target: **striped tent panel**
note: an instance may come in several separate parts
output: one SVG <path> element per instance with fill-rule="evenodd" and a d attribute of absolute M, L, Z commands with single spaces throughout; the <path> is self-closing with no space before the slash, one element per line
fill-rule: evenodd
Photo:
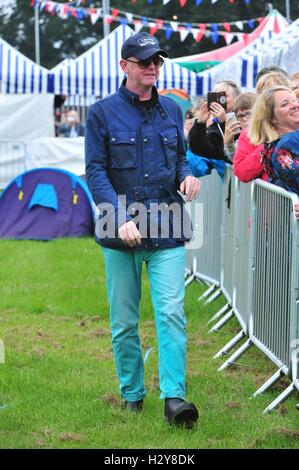
<path fill-rule="evenodd" d="M 134 33 L 128 26 L 118 26 L 113 32 L 90 49 L 74 60 L 66 60 L 56 66 L 52 71 L 54 75 L 54 90 L 56 94 L 61 94 L 69 96 L 79 95 L 80 96 L 94 96 L 103 97 L 112 93 L 118 89 L 123 77 L 123 73 L 119 65 L 120 54 L 122 43 Z"/>
<path fill-rule="evenodd" d="M 198 96 L 198 79 L 197 74 L 191 71 L 172 62 L 168 59 L 165 59 L 165 63 L 160 70 L 160 75 L 159 80 L 157 83 L 157 88 L 160 90 L 172 88 L 181 89 L 185 90 L 189 96 Z"/>
<path fill-rule="evenodd" d="M 51 71 L 54 75 L 54 89 L 56 94 L 61 94 L 69 96 L 81 96 L 86 97 L 90 96 L 105 97 L 117 91 L 125 75 L 119 65 L 121 48 L 124 41 L 134 33 L 132 29 L 126 25 L 121 25 L 112 32 L 109 35 L 79 57 L 73 60 L 66 60 L 59 64 Z M 160 71 L 160 76 L 157 86 L 160 89 L 177 88 L 186 90 L 189 95 L 197 95 L 197 78 L 196 74 L 171 62 L 170 60 L 166 60 L 164 65 Z"/>
<path fill-rule="evenodd" d="M 48 70 L 36 64 L 14 48 L 7 43 L 7 42 L 0 38 L 0 92 L 7 94 L 38 94 L 42 93 L 53 92 L 51 80 L 51 75 Z"/>
<path fill-rule="evenodd" d="M 276 10 L 274 10 L 268 14 L 256 29 L 255 29 L 245 38 L 226 46 L 215 49 L 211 51 L 172 59 L 175 63 L 185 62 L 197 62 L 218 61 L 222 61 L 230 59 L 236 53 L 240 52 L 259 37 L 266 37 L 268 38 L 284 30 L 288 25 L 286 19 Z"/>
<path fill-rule="evenodd" d="M 230 59 L 214 67 L 208 71 L 200 74 L 202 94 L 205 94 L 212 89 L 216 82 L 226 79 L 232 79 L 236 81 L 241 85 L 243 89 L 249 90 L 255 87 L 257 72 L 263 67 L 271 65 L 277 65 L 292 73 L 299 70 L 299 57 L 298 53 L 299 43 L 299 19 L 288 26 L 285 30 L 280 33 L 273 35 L 269 33 L 266 37 L 259 38 L 253 43 Z"/>

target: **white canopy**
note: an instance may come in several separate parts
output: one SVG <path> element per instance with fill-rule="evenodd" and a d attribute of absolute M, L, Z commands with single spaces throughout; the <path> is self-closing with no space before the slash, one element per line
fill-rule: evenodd
<path fill-rule="evenodd" d="M 263 37 L 269 39 L 287 28 L 288 24 L 287 20 L 276 10 L 272 10 L 263 20 L 256 29 L 255 29 L 249 34 L 236 42 L 220 48 L 214 49 L 212 51 L 171 59 L 175 62 L 179 64 L 181 63 L 192 62 L 222 61 L 230 59 L 235 54 L 243 50 L 252 43 L 255 39 Z M 236 35 L 242 36 L 242 33 L 225 33 L 232 38 Z"/>
<path fill-rule="evenodd" d="M 214 67 L 208 71 L 200 74 L 200 82 L 201 94 L 204 94 L 211 90 L 216 82 L 225 79 L 232 79 L 238 82 L 245 89 L 251 89 L 255 87 L 256 76 L 259 69 L 265 66 L 273 65 L 277 65 L 283 68 L 290 73 L 299 71 L 299 18 L 292 23 L 283 31 L 270 39 L 263 38 L 257 38 L 253 43 L 230 59 Z"/>
<path fill-rule="evenodd" d="M 121 25 L 90 49 L 74 60 L 65 60 L 50 71 L 54 73 L 54 88 L 55 94 L 60 94 L 70 96 L 91 96 L 104 97 L 117 91 L 124 77 L 123 72 L 119 64 L 121 47 L 124 41 L 135 32 L 127 25 Z M 176 88 L 184 89 L 190 95 L 197 95 L 197 74 L 167 60 L 161 69 L 159 81 L 157 85 L 159 89 Z"/>
<path fill-rule="evenodd" d="M 53 91 L 53 84 L 51 81 L 51 75 L 48 70 L 36 64 L 10 45 L 7 42 L 0 38 L 0 93 L 11 94 L 41 94 Z"/>

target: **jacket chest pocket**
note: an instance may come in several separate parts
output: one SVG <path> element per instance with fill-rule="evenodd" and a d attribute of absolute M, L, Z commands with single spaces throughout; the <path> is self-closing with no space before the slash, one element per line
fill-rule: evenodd
<path fill-rule="evenodd" d="M 137 164 L 137 133 L 133 131 L 116 131 L 118 130 L 110 132 L 109 146 L 110 160 L 111 164 L 111 168 L 119 169 L 123 169 L 136 168 Z"/>
<path fill-rule="evenodd" d="M 169 129 L 159 133 L 162 140 L 162 143 L 166 160 L 166 164 L 167 168 L 171 168 L 175 166 L 176 161 L 177 157 L 177 141 L 178 137 L 176 129 L 173 129 L 169 130 Z"/>

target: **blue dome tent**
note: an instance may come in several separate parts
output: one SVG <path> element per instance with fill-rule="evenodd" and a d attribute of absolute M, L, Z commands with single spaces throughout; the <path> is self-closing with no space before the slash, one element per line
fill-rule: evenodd
<path fill-rule="evenodd" d="M 93 234 L 94 228 L 93 203 L 86 184 L 77 176 L 64 170 L 48 168 L 37 168 L 23 173 L 12 180 L 5 189 L 0 198 L 0 238 L 13 239 L 27 239 L 48 240 L 60 237 L 76 237 L 89 236 Z"/>

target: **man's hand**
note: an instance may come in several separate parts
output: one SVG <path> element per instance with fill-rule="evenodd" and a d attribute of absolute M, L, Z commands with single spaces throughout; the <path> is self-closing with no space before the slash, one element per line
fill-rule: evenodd
<path fill-rule="evenodd" d="M 182 182 L 180 185 L 180 190 L 184 195 L 185 193 L 186 199 L 187 201 L 191 201 L 197 197 L 200 189 L 201 182 L 196 178 L 192 176 L 187 176 Z"/>
<path fill-rule="evenodd" d="M 294 206 L 294 211 L 296 219 L 299 220 L 299 203 L 295 203 Z"/>
<path fill-rule="evenodd" d="M 120 237 L 123 242 L 131 247 L 142 244 L 141 243 L 141 235 L 134 222 L 133 221 L 129 221 L 123 224 L 122 224 L 118 230 L 119 237 Z"/>

